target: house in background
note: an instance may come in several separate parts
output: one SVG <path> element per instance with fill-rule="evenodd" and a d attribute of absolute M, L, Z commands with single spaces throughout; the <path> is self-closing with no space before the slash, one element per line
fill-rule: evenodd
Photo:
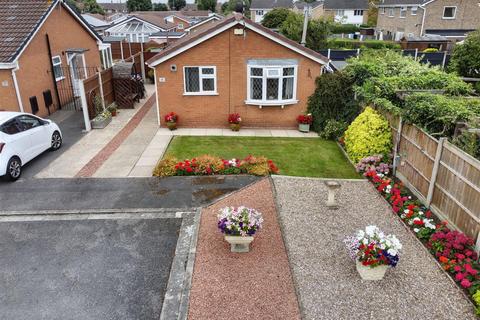
<path fill-rule="evenodd" d="M 443 36 L 453 41 L 463 40 L 467 33 L 480 28 L 480 8 L 479 1 L 475 0 L 463 0 L 459 1 L 449 0 L 382 0 L 378 6 L 378 15 L 376 31 L 379 39 L 398 41 L 404 37 L 421 37 L 431 35 Z"/>
<path fill-rule="evenodd" d="M 124 14 L 128 13 L 128 9 L 126 3 L 127 2 L 119 3 L 121 2 L 110 3 L 102 2 L 98 2 L 98 4 L 102 7 L 105 12 L 106 15 L 119 14 Z"/>
<path fill-rule="evenodd" d="M 98 34 L 103 35 L 105 30 L 110 27 L 111 23 L 105 20 L 105 17 L 100 14 L 96 14 L 86 13 L 82 15 L 83 19 L 95 30 Z"/>
<path fill-rule="evenodd" d="M 368 18 L 369 0 L 325 0 L 323 6 L 325 16 L 329 17 L 333 17 L 334 21 L 343 24 L 349 24 L 358 25 L 365 24 Z"/>
<path fill-rule="evenodd" d="M 303 1 L 297 1 L 293 3 L 292 11 L 296 12 L 294 13 L 304 14 L 304 10 L 307 5 L 310 9 L 310 18 L 314 19 L 318 19 L 323 18 L 323 17 L 325 13 L 323 5 L 325 3 L 322 1 L 316 1 L 308 3 Z"/>
<path fill-rule="evenodd" d="M 0 20 L 2 24 L 0 31 L 0 110 L 29 112 L 42 116 L 46 116 L 71 101 L 75 101 L 78 94 L 77 90 L 81 80 L 88 76 L 88 70 L 94 70 L 102 67 L 102 60 L 107 68 L 111 63 L 111 57 L 110 46 L 103 43 L 101 38 L 76 11 L 63 1 L 59 0 L 46 1 L 42 0 L 5 0 L 0 7 Z"/>
<path fill-rule="evenodd" d="M 276 8 L 285 8 L 292 9 L 293 5 L 293 0 L 252 0 L 250 7 L 250 14 L 252 21 L 257 23 L 261 23 L 265 14 L 272 10 Z"/>
<path fill-rule="evenodd" d="M 179 114 L 179 125 L 185 127 L 213 127 L 220 128 L 228 126 L 227 119 L 229 113 L 240 113 L 244 127 L 292 128 L 296 127 L 296 117 L 306 110 L 308 97 L 315 91 L 315 79 L 322 74 L 323 68 L 328 62 L 327 58 L 236 13 L 230 17 L 211 24 L 207 28 L 181 38 L 149 60 L 147 64 L 155 70 L 155 76 L 159 125 L 164 125 L 163 119 L 166 114 L 173 111 Z"/>

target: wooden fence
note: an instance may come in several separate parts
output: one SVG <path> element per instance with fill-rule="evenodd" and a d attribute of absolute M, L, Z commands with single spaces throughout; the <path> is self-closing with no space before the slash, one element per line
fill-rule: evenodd
<path fill-rule="evenodd" d="M 88 106 L 88 113 L 91 120 L 95 117 L 94 97 L 97 96 L 103 97 L 106 107 L 115 101 L 115 96 L 113 82 L 113 75 L 112 68 L 107 68 L 109 69 L 104 70 L 99 73 L 97 73 L 83 81 L 84 88 L 87 102 Z M 101 79 L 101 85 L 100 85 L 100 77 Z"/>
<path fill-rule="evenodd" d="M 143 51 L 148 51 L 149 48 L 161 48 L 165 46 L 153 43 L 132 43 L 121 41 L 123 42 L 111 42 L 112 60 L 122 60 L 126 59 L 131 56 Z"/>
<path fill-rule="evenodd" d="M 412 190 L 421 201 L 435 213 L 455 228 L 460 230 L 471 237 L 476 238 L 480 230 L 480 161 L 474 158 L 450 143 L 444 138 L 436 139 L 417 127 L 413 125 L 403 123 L 401 117 L 385 114 L 391 125 L 394 138 L 395 152 L 396 175 L 408 187 Z"/>

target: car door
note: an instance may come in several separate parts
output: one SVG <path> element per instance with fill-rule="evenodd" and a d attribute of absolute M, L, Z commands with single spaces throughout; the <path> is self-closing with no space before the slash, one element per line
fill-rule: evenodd
<path fill-rule="evenodd" d="M 22 163 L 26 163 L 30 160 L 31 144 L 28 132 L 24 131 L 23 127 L 16 117 L 7 121 L 1 126 L 1 130 L 8 136 L 8 142 L 9 146 L 13 149 L 14 154 L 20 157 Z"/>
<path fill-rule="evenodd" d="M 48 129 L 43 125 L 43 121 L 35 117 L 28 115 L 22 115 L 17 117 L 19 121 L 23 127 L 24 131 L 28 133 L 31 145 L 30 150 L 31 159 L 42 153 L 44 151 L 49 148 L 50 144 L 50 140 L 48 136 Z"/>

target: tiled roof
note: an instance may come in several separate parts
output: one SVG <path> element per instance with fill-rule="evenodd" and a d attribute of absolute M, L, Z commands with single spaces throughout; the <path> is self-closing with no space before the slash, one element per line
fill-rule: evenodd
<path fill-rule="evenodd" d="M 0 6 L 0 63 L 5 63 L 12 62 L 29 39 L 32 34 L 48 12 L 50 8 L 57 2 L 55 1 L 48 5 L 46 0 L 2 0 Z"/>
<path fill-rule="evenodd" d="M 236 13 L 225 19 L 217 21 L 207 25 L 204 29 L 195 33 L 192 33 L 178 40 L 161 52 L 150 59 L 146 62 L 150 65 L 154 63 L 161 58 L 177 51 L 191 43 L 202 38 L 219 29 L 235 21 L 239 22 L 243 20 L 248 24 L 251 25 L 272 37 L 276 38 L 290 46 L 294 47 L 305 54 L 328 63 L 328 58 L 315 51 L 305 47 L 296 42 L 285 37 L 261 25 L 254 22 L 240 14 Z"/>
<path fill-rule="evenodd" d="M 324 3 L 324 8 L 328 10 L 347 9 L 365 9 L 365 10 L 369 8 L 369 1 L 367 0 L 325 0 Z"/>
<path fill-rule="evenodd" d="M 250 9 L 264 9 L 283 8 L 292 8 L 293 6 L 293 1 L 291 0 L 252 0 L 251 4 Z"/>

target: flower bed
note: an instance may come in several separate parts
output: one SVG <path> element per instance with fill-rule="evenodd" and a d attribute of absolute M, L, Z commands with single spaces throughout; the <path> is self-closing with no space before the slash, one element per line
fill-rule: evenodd
<path fill-rule="evenodd" d="M 389 203 L 392 207 L 393 212 L 397 214 L 410 228 L 435 257 L 443 268 L 469 295 L 473 299 L 478 300 L 476 313 L 480 315 L 480 267 L 477 254 L 474 249 L 474 240 L 462 233 L 448 228 L 446 222 L 442 222 L 417 199 L 413 197 L 411 193 L 401 182 L 390 176 L 390 164 L 382 162 L 382 156 L 375 155 L 362 159 L 357 166 L 357 170 L 370 180 L 379 192 Z"/>
<path fill-rule="evenodd" d="M 243 159 L 223 159 L 215 156 L 205 155 L 196 158 L 180 161 L 174 157 L 167 156 L 158 163 L 153 173 L 154 176 L 181 176 L 204 175 L 221 175 L 244 174 L 248 174 L 260 176 L 264 176 L 272 174 L 278 174 L 279 170 L 273 161 L 261 156 L 257 157 L 250 155 Z"/>

